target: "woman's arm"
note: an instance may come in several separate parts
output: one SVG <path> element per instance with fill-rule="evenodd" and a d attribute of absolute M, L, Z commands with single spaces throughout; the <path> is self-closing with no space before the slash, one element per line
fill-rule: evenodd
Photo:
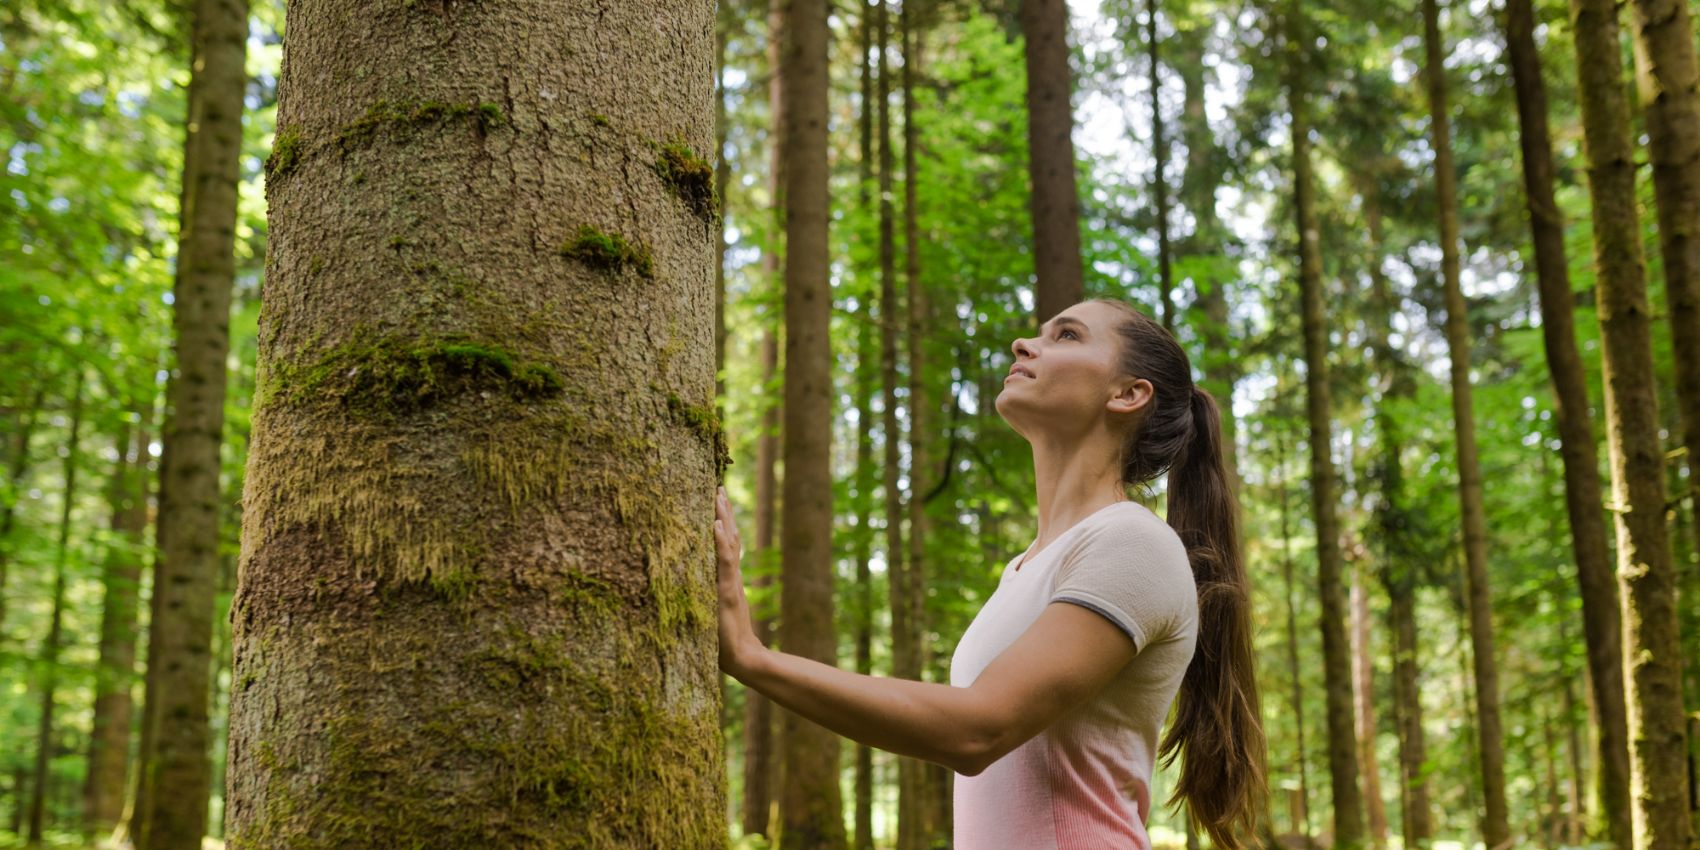
<path fill-rule="evenodd" d="M 719 574 L 720 665 L 728 674 L 799 715 L 865 745 L 938 763 L 964 775 L 975 775 L 1097 693 L 1137 652 L 1131 639 L 1109 620 L 1084 608 L 1066 603 L 1049 604 L 1040 617 L 967 688 L 852 673 L 812 660 L 763 647 L 752 629 L 739 566 L 743 549 L 723 490 L 717 498 L 716 540 Z"/>

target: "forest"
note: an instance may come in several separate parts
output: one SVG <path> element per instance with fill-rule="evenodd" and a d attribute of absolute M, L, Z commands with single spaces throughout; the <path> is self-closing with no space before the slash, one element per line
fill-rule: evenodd
<path fill-rule="evenodd" d="M 716 666 L 713 500 L 721 483 L 738 509 L 756 629 L 770 646 L 863 673 L 945 683 L 956 641 L 1036 531 L 1030 446 L 993 409 L 1016 340 L 1083 298 L 1123 298 L 1172 330 L 1222 410 L 1248 568 L 1269 785 L 1255 840 L 1268 848 L 1694 850 L 1700 839 L 1700 4 L 1680 0 L 537 0 L 12 0 L 0 6 L 0 745 L 0 847 L 937 849 L 951 846 L 951 770 L 843 740 L 723 676 Z M 1164 850 L 1212 843 L 1170 799 L 1178 766 L 1156 772 L 1149 835 Z M 1162 514 L 1162 485 L 1129 493 Z"/>

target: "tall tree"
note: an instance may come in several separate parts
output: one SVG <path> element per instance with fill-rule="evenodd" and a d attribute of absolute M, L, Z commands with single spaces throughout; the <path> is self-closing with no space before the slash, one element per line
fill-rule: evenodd
<path fill-rule="evenodd" d="M 1315 207 L 1306 47 L 1311 43 L 1299 0 L 1291 0 L 1285 9 L 1284 72 L 1291 121 L 1293 189 L 1298 241 L 1299 269 L 1311 475 L 1312 506 L 1317 537 L 1318 589 L 1321 605 L 1320 626 L 1323 644 L 1330 781 L 1333 802 L 1335 846 L 1344 850 L 1360 848 L 1364 839 L 1363 805 L 1358 783 L 1357 747 L 1353 716 L 1350 653 L 1346 630 L 1347 611 L 1342 575 L 1335 468 L 1331 457 L 1332 429 L 1326 330 L 1324 326 L 1321 246 Z"/>
<path fill-rule="evenodd" d="M 857 437 L 855 454 L 856 506 L 856 579 L 855 662 L 857 673 L 871 676 L 874 603 L 871 564 L 874 535 L 871 527 L 876 485 L 874 479 L 872 400 L 880 366 L 874 323 L 881 315 L 871 306 L 872 287 L 859 290 L 858 303 L 862 320 L 857 327 L 856 395 Z M 873 61 L 874 33 L 883 4 L 880 0 L 859 0 L 859 44 L 860 100 L 858 112 L 858 209 L 865 217 L 872 206 L 871 191 L 875 177 L 873 126 L 875 114 Z M 855 748 L 853 817 L 855 850 L 873 850 L 873 748 L 858 743 Z"/>
<path fill-rule="evenodd" d="M 828 151 L 828 0 L 788 0 L 779 73 L 784 80 L 786 102 L 783 122 L 784 200 L 786 218 L 783 467 L 781 538 L 782 567 L 780 644 L 787 652 L 831 664 L 835 658 L 832 480 L 831 475 L 832 395 L 830 329 Z M 784 840 L 788 848 L 842 848 L 845 840 L 838 776 L 839 739 L 835 734 L 787 711 L 782 724 L 784 784 L 780 793 Z"/>
<path fill-rule="evenodd" d="M 137 813 L 144 830 L 137 838 L 141 850 L 188 850 L 200 847 L 205 832 L 211 776 L 208 716 L 212 627 L 218 560 L 218 493 L 229 343 L 228 320 L 235 270 L 234 244 L 246 74 L 247 0 L 196 0 L 190 10 L 190 75 L 182 183 L 182 205 L 173 306 L 176 373 L 170 383 L 158 522 L 171 531 L 161 536 L 156 587 L 157 617 L 150 622 L 147 665 L 158 670 L 157 706 L 143 715 L 152 726 L 146 758 L 148 794 L 141 798 L 148 808 Z"/>
<path fill-rule="evenodd" d="M 148 518 L 150 447 L 153 402 L 138 405 L 138 420 L 133 426 L 126 418 L 116 443 L 119 457 L 110 484 L 111 527 L 115 538 L 105 557 L 100 641 L 91 740 L 84 791 L 85 819 L 93 830 L 106 833 L 121 819 L 128 771 L 139 590 L 142 571 L 142 546 Z"/>
<path fill-rule="evenodd" d="M 1505 0 L 1505 32 L 1519 115 L 1522 164 L 1533 246 L 1546 357 L 1555 393 L 1555 413 L 1564 468 L 1566 506 L 1582 604 L 1585 642 L 1594 701 L 1599 715 L 1597 795 L 1611 841 L 1622 849 L 1631 845 L 1628 753 L 1624 712 L 1622 640 L 1618 593 L 1606 537 L 1601 479 L 1582 359 L 1575 340 L 1573 300 L 1564 243 L 1564 221 L 1555 199 L 1546 89 L 1533 34 L 1534 15 L 1531 0 Z"/>
<path fill-rule="evenodd" d="M 716 216 L 712 166 L 695 153 L 713 148 L 713 4 L 650 1 L 599 6 L 359 3 L 294 3 L 286 10 L 290 50 L 279 85 L 277 140 L 268 164 L 269 236 L 256 403 L 245 489 L 242 556 L 234 599 L 227 820 L 230 846 L 536 846 L 570 841 L 584 848 L 719 848 L 726 844 L 711 543 L 706 527 L 726 449 L 714 407 L 713 301 Z"/>
<path fill-rule="evenodd" d="M 1031 223 L 1033 234 L 1033 252 L 1037 284 L 1035 298 L 1037 320 L 1040 324 L 1085 297 L 1079 221 L 1081 207 L 1077 192 L 1073 141 L 1072 76 L 1069 66 L 1068 11 L 1065 0 L 1020 0 L 1019 17 L 1026 59 Z"/>
<path fill-rule="evenodd" d="M 1448 348 L 1463 535 L 1463 542 L 1478 721 L 1477 732 L 1485 810 L 1483 829 L 1486 846 L 1496 849 L 1510 840 L 1509 814 L 1506 806 L 1503 739 L 1491 598 L 1487 569 L 1487 526 L 1475 428 L 1468 311 L 1460 281 L 1458 201 L 1450 129 L 1450 118 L 1438 0 L 1423 0 L 1425 71 L 1436 184 Z"/>
<path fill-rule="evenodd" d="M 1592 210 L 1608 444 L 1617 545 L 1617 570 L 1622 596 L 1633 850 L 1667 850 L 1687 846 L 1689 826 L 1681 687 L 1681 660 L 1676 623 L 1675 573 L 1665 519 L 1665 494 L 1643 254 L 1640 241 L 1627 93 L 1621 75 L 1617 11 L 1611 0 L 1570 0 L 1571 21 L 1576 40 L 1579 87 Z"/>
<path fill-rule="evenodd" d="M 1161 0 L 1147 0 L 1146 17 L 1146 40 L 1149 63 L 1150 96 L 1152 131 L 1153 178 L 1152 185 L 1153 211 L 1158 239 L 1158 283 L 1162 324 L 1172 332 L 1176 324 L 1172 270 L 1172 256 L 1168 218 L 1169 204 L 1166 168 L 1169 153 L 1165 138 L 1161 99 L 1161 68 L 1157 20 Z"/>
<path fill-rule="evenodd" d="M 63 624 L 70 553 L 71 521 L 75 502 L 81 430 L 84 416 L 84 369 L 77 367 L 70 407 L 69 433 L 62 468 L 63 490 L 48 632 L 41 643 L 40 656 L 41 680 L 39 686 L 40 704 L 29 812 L 28 839 L 31 846 L 41 846 L 44 836 L 46 799 L 49 790 L 50 766 L 55 747 L 54 721 L 61 649 L 63 642 Z"/>
<path fill-rule="evenodd" d="M 1637 89 L 1646 124 L 1672 346 L 1678 410 L 1689 473 L 1689 495 L 1695 546 L 1700 554 L 1700 60 L 1696 56 L 1695 35 L 1688 5 L 1680 0 L 1637 0 L 1631 4 Z"/>
<path fill-rule="evenodd" d="M 7 602 L 8 569 L 11 558 L 11 537 L 16 517 L 17 498 L 22 489 L 23 478 L 29 467 L 32 435 L 45 398 L 46 382 L 38 382 L 27 409 L 20 411 L 20 421 L 8 448 L 7 469 L 7 489 L 3 504 L 0 504 L 0 645 L 6 641 L 5 625 Z"/>
<path fill-rule="evenodd" d="M 1359 748 L 1360 771 L 1362 778 L 1370 837 L 1374 848 L 1384 848 L 1387 843 L 1388 825 L 1380 791 L 1379 762 L 1376 750 L 1376 724 L 1373 650 L 1371 644 L 1371 618 L 1366 573 L 1361 560 L 1355 560 L 1352 584 L 1349 597 L 1351 612 L 1355 725 Z"/>
<path fill-rule="evenodd" d="M 1285 441 L 1277 428 L 1275 435 L 1275 467 L 1284 473 L 1278 488 L 1281 552 L 1281 570 L 1283 582 L 1286 632 L 1285 636 L 1287 669 L 1290 690 L 1289 705 L 1294 717 L 1296 745 L 1295 765 L 1299 783 L 1297 805 L 1293 815 L 1293 827 L 1308 845 L 1311 839 L 1308 758 L 1305 733 L 1304 690 L 1301 678 L 1300 650 L 1298 646 L 1297 587 L 1294 564 L 1290 548 L 1291 534 L 1288 493 L 1285 479 L 1286 453 Z"/>

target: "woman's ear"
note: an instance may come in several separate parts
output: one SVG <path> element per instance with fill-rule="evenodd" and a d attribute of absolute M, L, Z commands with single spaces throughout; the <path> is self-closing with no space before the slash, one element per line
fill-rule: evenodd
<path fill-rule="evenodd" d="M 1129 414 L 1138 413 L 1148 405 L 1154 394 L 1154 388 L 1148 379 L 1137 378 L 1120 385 L 1120 390 L 1106 404 L 1108 412 L 1119 414 Z"/>

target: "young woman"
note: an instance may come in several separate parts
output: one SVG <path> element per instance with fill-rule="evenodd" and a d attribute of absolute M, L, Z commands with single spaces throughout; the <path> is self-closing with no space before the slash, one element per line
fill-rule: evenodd
<path fill-rule="evenodd" d="M 797 714 L 863 744 L 945 765 L 954 771 L 954 845 L 957 850 L 1149 850 L 1150 777 L 1157 756 L 1182 759 L 1175 795 L 1220 848 L 1235 850 L 1251 839 L 1264 792 L 1264 748 L 1250 634 L 1248 586 L 1239 551 L 1235 500 L 1224 471 L 1217 404 L 1193 382 L 1187 356 L 1168 331 L 1122 301 L 1095 300 L 1073 305 L 1012 346 L 1016 359 L 994 406 L 1034 449 L 1037 540 L 1004 568 L 996 590 L 963 634 L 951 661 L 950 685 L 866 676 L 765 648 L 754 635 L 738 566 L 743 549 L 725 492 L 717 499 L 720 665 L 725 672 Z M 1147 484 L 1167 472 L 1167 523 L 1125 495 L 1128 487 Z M 1173 701 L 1178 709 L 1164 737 L 1157 735 Z"/>

